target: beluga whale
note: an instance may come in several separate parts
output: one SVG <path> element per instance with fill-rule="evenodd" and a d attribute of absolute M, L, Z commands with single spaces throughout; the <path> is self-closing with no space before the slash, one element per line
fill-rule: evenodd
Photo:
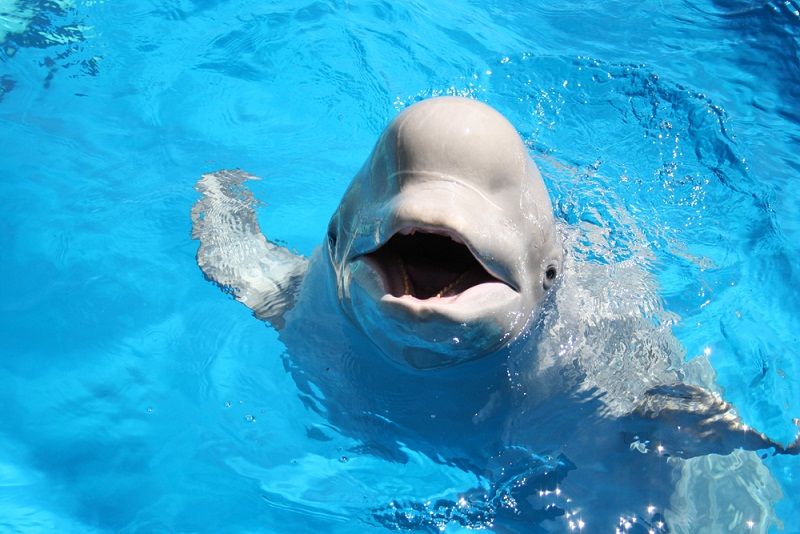
<path fill-rule="evenodd" d="M 547 290 L 554 284 L 562 265 L 562 245 L 556 232 L 551 204 L 540 174 L 512 125 L 494 109 L 465 98 L 424 100 L 403 113 L 387 127 L 365 165 L 352 181 L 329 225 L 328 237 L 330 260 L 344 311 L 386 354 L 419 368 L 449 365 L 494 351 L 518 337 L 538 310 Z"/>
<path fill-rule="evenodd" d="M 467 98 L 443 97 L 424 100 L 404 109 L 384 130 L 366 161 L 353 178 L 331 218 L 321 244 L 308 259 L 268 239 L 258 225 L 256 200 L 245 184 L 258 178 L 239 169 L 205 173 L 195 186 L 201 197 L 192 209 L 192 236 L 200 242 L 196 260 L 203 274 L 276 329 L 287 349 L 288 365 L 303 396 L 337 425 L 367 440 L 384 440 L 377 448 L 392 458 L 392 444 L 412 444 L 430 456 L 474 466 L 490 479 L 508 477 L 508 465 L 498 458 L 521 458 L 534 463 L 563 457 L 568 470 L 587 473 L 588 482 L 573 474 L 546 478 L 548 484 L 575 482 L 572 491 L 612 511 L 623 491 L 598 494 L 596 477 L 631 476 L 633 464 L 670 488 L 697 486 L 685 481 L 713 468 L 666 464 L 665 456 L 680 462 L 743 450 L 798 454 L 798 441 L 785 447 L 745 424 L 714 387 L 712 372 L 683 367 L 681 351 L 668 328 L 640 312 L 658 308 L 649 275 L 627 264 L 608 268 L 576 260 L 570 252 L 571 230 L 556 220 L 543 178 L 513 124 L 490 106 Z M 731 460 L 731 478 L 743 479 L 737 469 L 764 470 L 754 453 Z M 763 502 L 739 500 L 763 526 L 770 524 Z M 521 497 L 522 479 L 514 479 L 515 502 L 532 502 L 543 486 Z M 597 469 L 598 463 L 613 455 L 625 469 Z M 619 299 L 608 289 L 618 288 L 620 272 L 630 285 Z M 685 473 L 683 484 L 668 484 L 670 469 Z M 551 521 L 554 509 L 543 505 L 539 518 Z M 531 467 L 524 480 L 535 480 L 538 467 Z M 691 532 L 697 525 L 674 519 Z"/>

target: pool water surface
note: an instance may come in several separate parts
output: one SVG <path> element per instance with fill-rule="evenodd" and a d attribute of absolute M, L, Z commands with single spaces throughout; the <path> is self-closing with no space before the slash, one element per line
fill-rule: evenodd
<path fill-rule="evenodd" d="M 484 1 L 204 1 L 0 0 L 0 251 L 0 530 L 16 532 L 355 532 L 395 530 L 524 532 L 581 530 L 595 533 L 598 509 L 545 520 L 536 507 L 510 501 L 530 477 L 570 476 L 568 463 L 539 455 L 533 465 L 509 453 L 503 476 L 493 479 L 480 469 L 376 425 L 355 433 L 318 402 L 325 395 L 297 369 L 298 358 L 276 332 L 204 278 L 196 263 L 189 213 L 198 196 L 193 186 L 204 172 L 238 167 L 262 178 L 250 186 L 260 201 L 258 220 L 269 238 L 307 256 L 320 244 L 341 196 L 387 123 L 403 108 L 431 96 L 460 95 L 490 103 L 515 125 L 541 169 L 574 260 L 601 266 L 633 265 L 652 279 L 658 317 L 678 341 L 676 354 L 688 360 L 707 358 L 716 373 L 716 383 L 746 423 L 785 443 L 795 438 L 794 417 L 800 417 L 800 195 L 800 5 L 795 1 L 575 1 L 559 7 L 546 2 Z M 800 533 L 800 460 L 766 452 L 763 476 L 752 484 L 774 501 L 775 517 L 752 529 Z M 570 504 L 556 493 L 545 497 L 567 512 Z M 748 531 L 748 516 L 733 522 L 732 531 Z"/>

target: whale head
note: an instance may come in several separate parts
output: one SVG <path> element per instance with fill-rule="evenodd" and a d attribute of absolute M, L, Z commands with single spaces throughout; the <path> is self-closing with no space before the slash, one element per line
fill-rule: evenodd
<path fill-rule="evenodd" d="M 466 98 L 444 97 L 419 102 L 400 113 L 383 132 L 366 163 L 354 178 L 329 224 L 327 244 L 328 256 L 335 275 L 338 299 L 349 318 L 393 360 L 419 369 L 445 367 L 496 352 L 524 332 L 562 269 L 563 248 L 555 229 L 551 203 L 540 174 L 514 127 L 498 112 L 486 105 Z"/>

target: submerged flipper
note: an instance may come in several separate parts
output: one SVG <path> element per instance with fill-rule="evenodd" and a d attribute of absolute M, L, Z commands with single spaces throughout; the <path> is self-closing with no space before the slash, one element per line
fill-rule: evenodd
<path fill-rule="evenodd" d="M 626 419 L 627 433 L 635 433 L 633 437 L 638 448 L 647 447 L 646 442 L 657 452 L 687 458 L 711 453 L 726 454 L 736 449 L 757 450 L 773 448 L 777 454 L 800 454 L 800 438 L 788 446 L 783 446 L 744 424 L 731 405 L 715 393 L 699 387 L 685 384 L 675 384 L 667 386 L 658 386 L 647 391 L 644 399 Z"/>
<path fill-rule="evenodd" d="M 202 195 L 191 211 L 192 223 L 192 238 L 201 241 L 197 254 L 197 262 L 206 277 L 234 295 L 237 300 L 252 309 L 257 317 L 268 321 L 278 328 L 283 327 L 283 316 L 294 304 L 300 286 L 308 267 L 307 259 L 267 240 L 260 229 L 255 210 L 257 203 L 252 193 L 244 185 L 244 181 L 259 179 L 240 170 L 222 170 L 202 176 L 194 188 Z"/>

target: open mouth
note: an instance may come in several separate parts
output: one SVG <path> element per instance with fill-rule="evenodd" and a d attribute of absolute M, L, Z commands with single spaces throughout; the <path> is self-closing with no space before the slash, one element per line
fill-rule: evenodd
<path fill-rule="evenodd" d="M 381 276 L 386 291 L 396 297 L 409 295 L 421 300 L 457 296 L 470 288 L 486 283 L 504 283 L 485 269 L 465 244 L 445 235 L 417 230 L 408 230 L 396 234 L 378 249 L 364 256 Z"/>

